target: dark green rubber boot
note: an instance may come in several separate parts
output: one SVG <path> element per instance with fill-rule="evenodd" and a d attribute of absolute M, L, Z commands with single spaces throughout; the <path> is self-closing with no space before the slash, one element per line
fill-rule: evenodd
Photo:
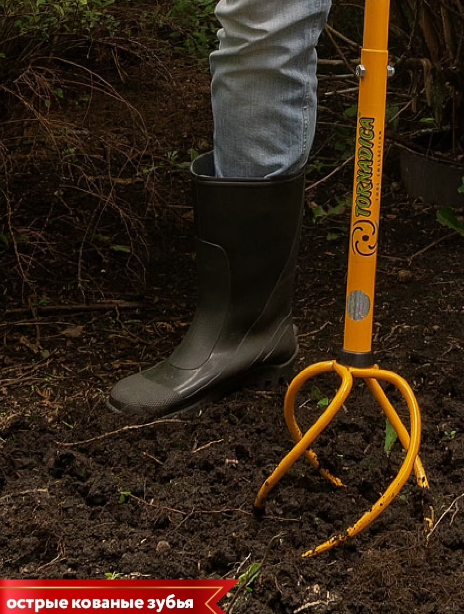
<path fill-rule="evenodd" d="M 291 308 L 294 274 L 298 250 L 304 194 L 304 173 L 272 179 L 221 179 L 214 176 L 213 154 L 206 154 L 193 163 L 192 170 L 195 202 L 196 242 L 199 283 L 198 302 L 194 319 L 183 341 L 168 359 L 153 367 L 119 381 L 111 391 L 108 404 L 115 411 L 149 414 L 160 417 L 195 407 L 207 401 L 219 400 L 229 393 L 242 387 L 255 385 L 267 387 L 291 375 L 298 348 L 293 325 Z"/>

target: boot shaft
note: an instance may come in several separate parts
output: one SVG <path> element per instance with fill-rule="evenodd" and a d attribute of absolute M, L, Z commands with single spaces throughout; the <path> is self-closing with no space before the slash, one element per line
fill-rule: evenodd
<path fill-rule="evenodd" d="M 210 245 L 208 252 L 216 247 L 218 260 L 227 259 L 230 299 L 233 305 L 243 305 L 243 312 L 264 312 L 269 302 L 273 303 L 273 309 L 281 313 L 290 311 L 296 262 L 298 251 L 303 207 L 304 187 L 304 174 L 271 179 L 218 179 L 214 177 L 213 155 L 207 154 L 197 159 L 192 166 L 194 189 L 196 234 L 199 251 L 203 251 L 201 243 Z M 198 260 L 200 277 L 209 277 L 213 273 L 207 263 L 203 262 Z M 211 279 L 204 279 L 210 286 Z M 220 272 L 216 266 L 216 275 Z M 208 260 L 211 265 L 211 256 Z"/>
<path fill-rule="evenodd" d="M 291 311 L 294 275 L 298 251 L 304 190 L 304 174 L 280 179 L 218 179 L 211 174 L 214 170 L 212 154 L 197 158 L 192 167 L 194 197 L 198 280 L 198 298 L 194 321 L 182 343 L 169 360 L 179 368 L 193 369 L 206 362 L 214 354 L 230 353 L 231 348 L 240 348 L 244 362 L 278 354 L 289 358 L 296 350 Z"/>

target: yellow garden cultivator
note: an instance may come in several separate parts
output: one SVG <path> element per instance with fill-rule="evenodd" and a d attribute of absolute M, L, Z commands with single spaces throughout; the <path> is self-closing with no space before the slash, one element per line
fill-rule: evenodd
<path fill-rule="evenodd" d="M 350 235 L 346 300 L 344 343 L 340 359 L 322 362 L 306 368 L 291 383 L 285 399 L 285 418 L 293 439 L 296 444 L 262 486 L 255 501 L 255 510 L 263 510 L 268 494 L 302 455 L 327 479 L 337 486 L 343 485 L 339 479 L 320 467 L 317 456 L 309 447 L 332 420 L 348 398 L 355 379 L 362 379 L 394 428 L 403 447 L 407 452 L 397 476 L 372 508 L 343 533 L 304 553 L 303 557 L 313 557 L 355 536 L 371 524 L 396 497 L 414 470 L 420 488 L 428 488 L 427 478 L 418 454 L 421 434 L 421 418 L 418 403 L 411 388 L 403 378 L 392 372 L 380 369 L 375 365 L 372 349 L 373 312 L 383 160 L 387 81 L 394 71 L 388 64 L 388 48 L 389 0 L 365 0 L 364 36 L 361 63 L 356 70 L 359 81 L 359 95 L 353 200 Z M 341 378 L 341 384 L 332 402 L 311 428 L 303 435 L 295 419 L 295 400 L 302 386 L 311 378 L 326 372 L 334 372 Z M 406 429 L 379 382 L 388 382 L 399 391 L 407 404 L 410 416 L 410 433 Z"/>

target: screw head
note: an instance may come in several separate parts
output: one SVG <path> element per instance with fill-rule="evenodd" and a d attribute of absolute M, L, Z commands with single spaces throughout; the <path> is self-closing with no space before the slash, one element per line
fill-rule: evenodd
<path fill-rule="evenodd" d="M 395 74 L 395 68 L 392 66 L 387 66 L 387 76 L 390 78 L 394 76 Z"/>
<path fill-rule="evenodd" d="M 355 69 L 355 75 L 360 79 L 361 79 L 365 76 L 366 72 L 366 69 L 364 65 L 360 64 L 361 65 L 357 65 Z"/>

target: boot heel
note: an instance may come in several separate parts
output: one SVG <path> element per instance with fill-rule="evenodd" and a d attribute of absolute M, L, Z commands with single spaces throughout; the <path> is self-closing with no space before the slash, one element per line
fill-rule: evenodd
<path fill-rule="evenodd" d="M 295 374 L 294 366 L 296 361 L 297 353 L 296 351 L 293 357 L 285 364 L 273 366 L 263 366 L 255 371 L 254 374 L 250 374 L 248 385 L 249 388 L 261 390 L 270 390 L 280 385 L 287 386 L 292 380 Z"/>

